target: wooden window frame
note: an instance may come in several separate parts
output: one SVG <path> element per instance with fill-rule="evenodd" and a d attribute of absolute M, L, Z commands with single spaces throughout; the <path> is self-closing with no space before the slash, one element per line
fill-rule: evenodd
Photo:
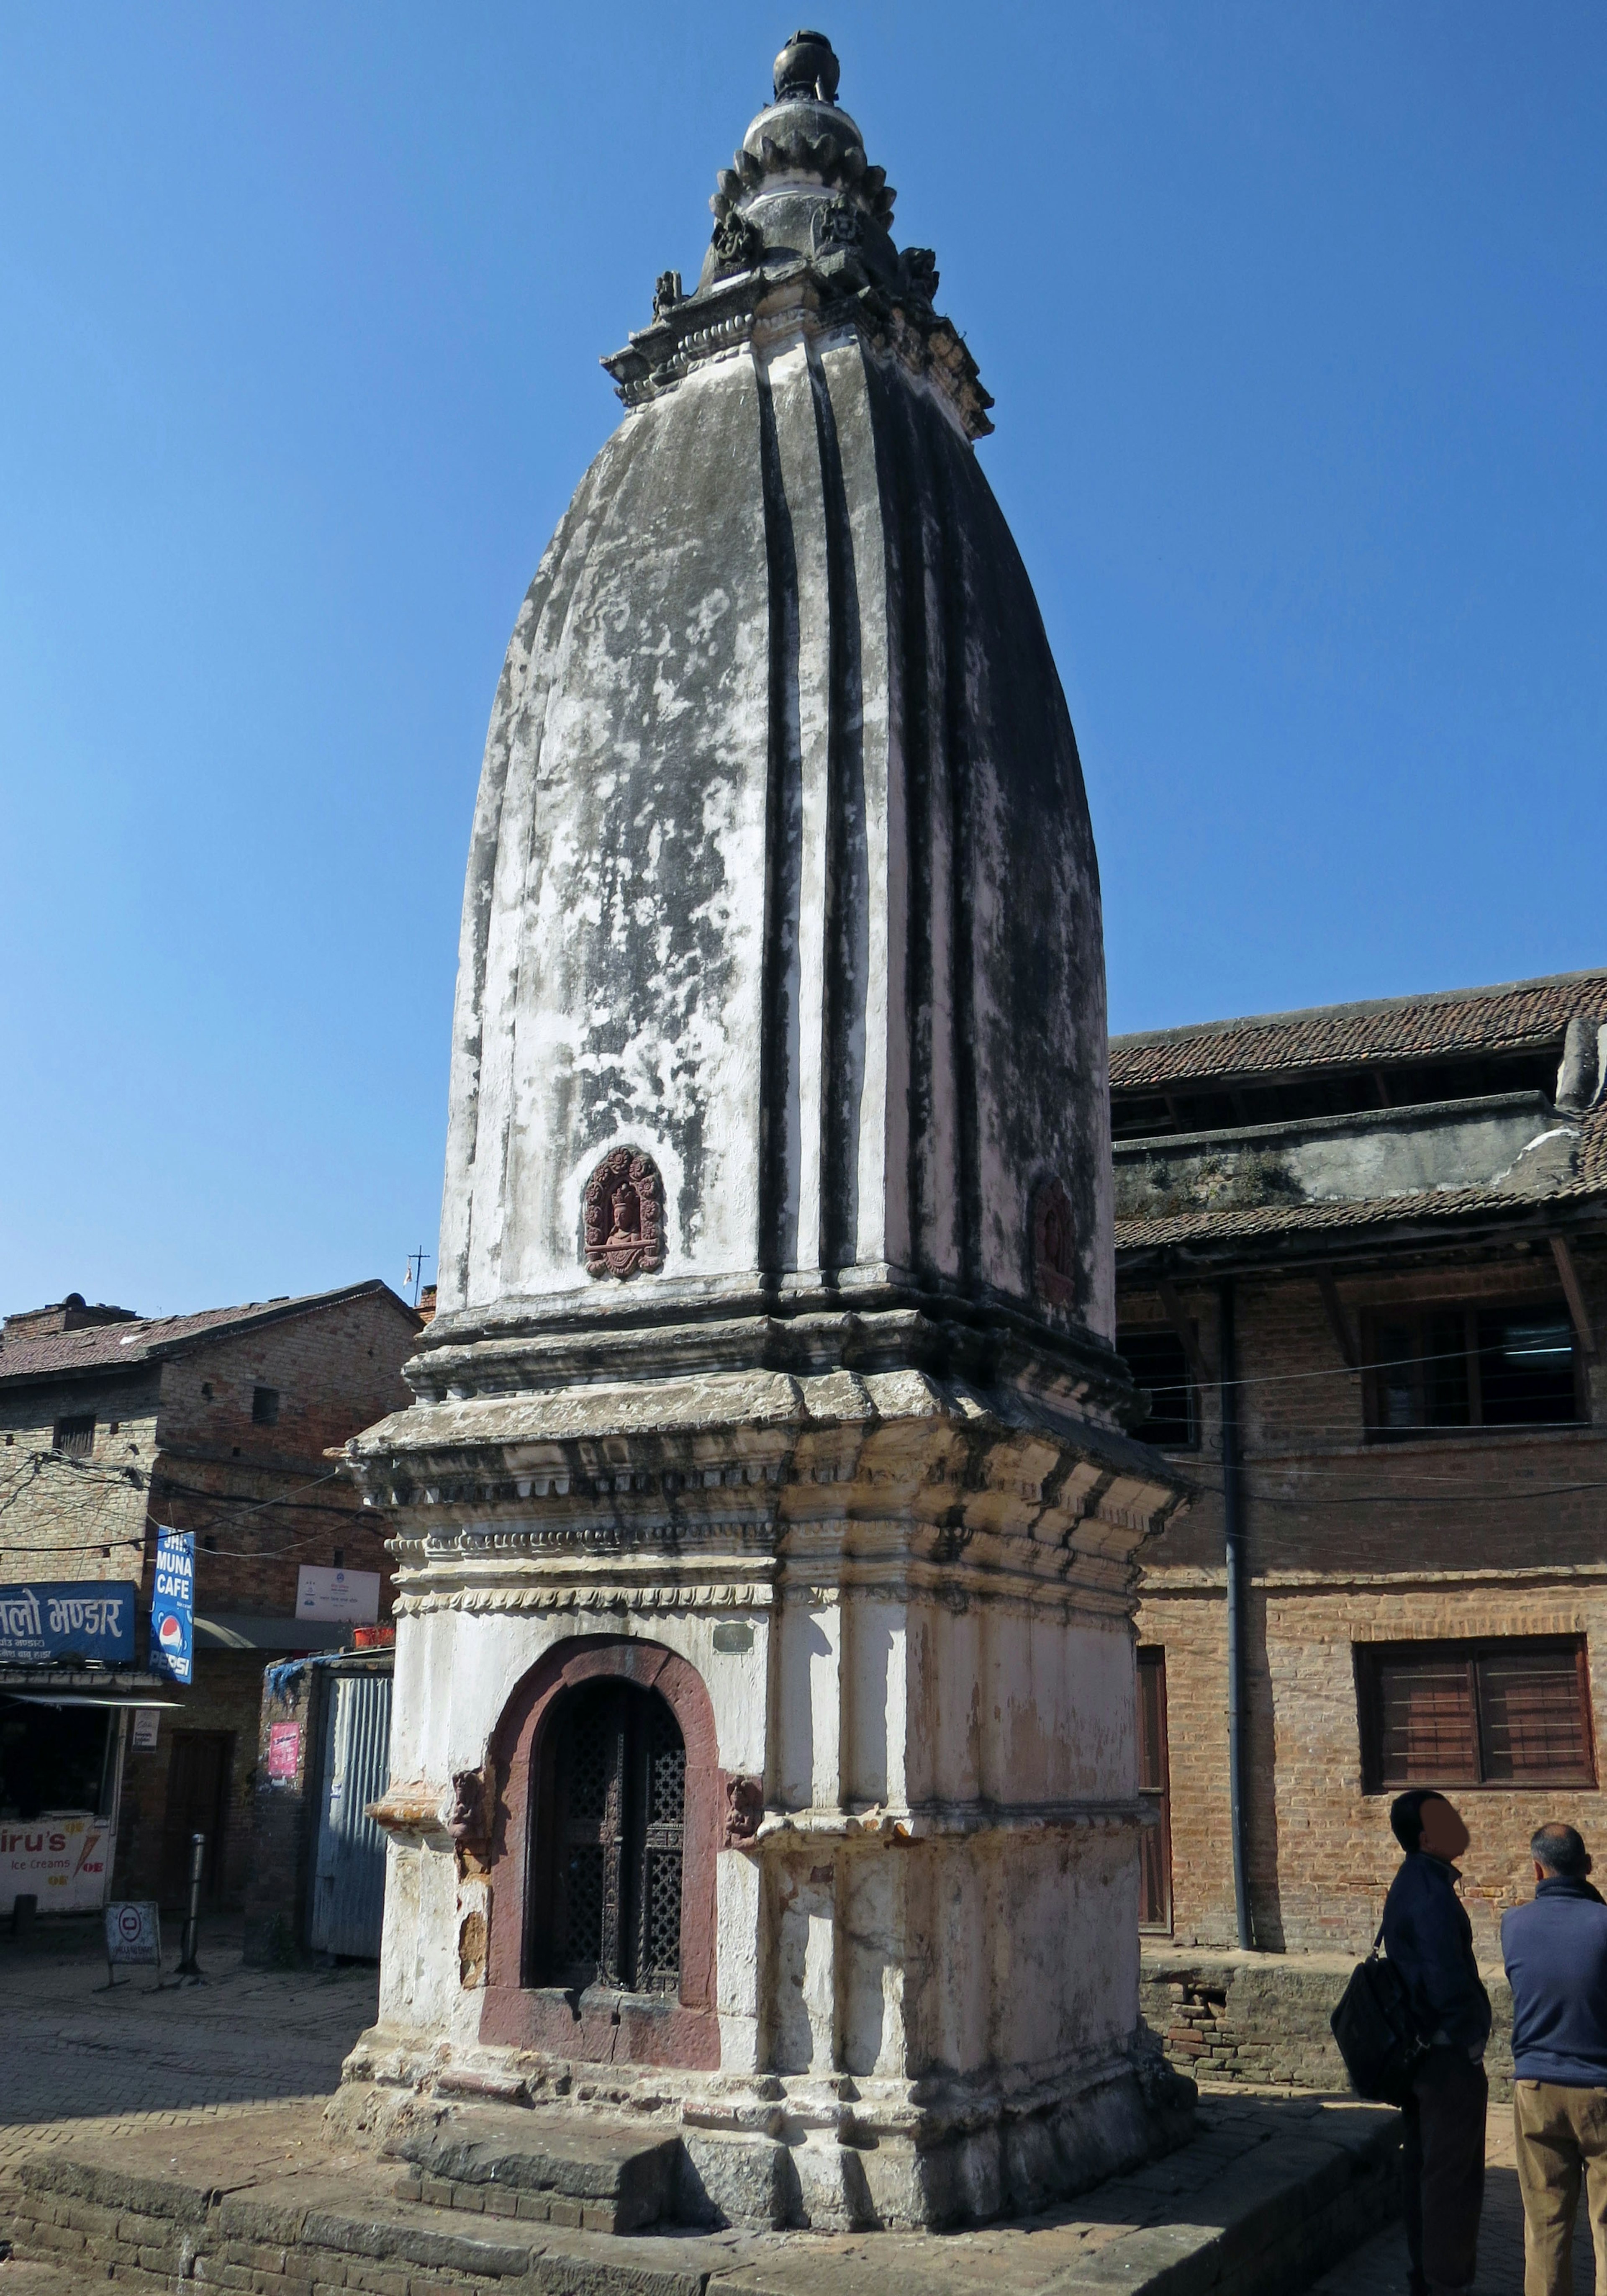
<path fill-rule="evenodd" d="M 1175 1915 L 1169 1802 L 1169 1742 L 1167 1694 L 1166 1654 L 1162 1645 L 1140 1645 L 1136 1652 L 1136 1667 L 1148 1667 L 1159 1676 L 1158 1715 L 1160 1741 L 1158 1749 L 1161 1784 L 1158 1788 L 1143 1785 L 1141 1767 L 1138 1797 L 1141 1803 L 1153 1801 L 1159 1808 L 1157 1824 L 1161 1879 L 1165 1901 L 1164 1921 L 1144 1921 L 1141 1894 L 1139 1928 L 1141 1935 L 1172 1935 Z"/>
<path fill-rule="evenodd" d="M 486 1980 L 481 1997 L 480 2038 L 489 2045 L 530 2049 L 571 2061 L 718 2069 L 721 2046 L 717 2002 L 717 1867 L 731 1781 L 718 1765 L 717 1728 L 708 1688 L 688 1661 L 661 1645 L 634 1637 L 597 1635 L 567 1640 L 548 1650 L 515 1687 L 493 1734 L 489 1758 L 496 1786 L 489 1852 L 490 1901 Z M 613 1677 L 658 1691 L 674 1714 L 685 1753 L 679 1999 L 629 1995 L 595 1987 L 578 1995 L 529 1982 L 525 1959 L 531 1915 L 547 1722 L 562 1693 L 580 1685 Z"/>
<path fill-rule="evenodd" d="M 1364 1794 L 1391 1795 L 1411 1790 L 1464 1792 L 1513 1792 L 1596 1790 L 1599 1782 L 1587 1638 L 1584 1635 L 1488 1636 L 1473 1640 L 1425 1639 L 1397 1643 L 1359 1643 L 1353 1645 Z M 1490 1776 L 1482 1661 L 1528 1652 L 1534 1656 L 1564 1652 L 1574 1657 L 1585 1765 L 1584 1773 L 1532 1773 L 1509 1777 Z M 1468 1667 L 1473 1729 L 1472 1755 L 1479 1775 L 1436 1779 L 1384 1776 L 1382 1670 L 1389 1664 L 1453 1663 L 1459 1660 Z"/>
<path fill-rule="evenodd" d="M 1367 1442 L 1382 1444 L 1490 1435 L 1510 1435 L 1589 1423 L 1588 1395 L 1578 1336 L 1565 1295 L 1547 1293 L 1530 1298 L 1513 1296 L 1438 1300 L 1416 1300 L 1396 1308 L 1386 1302 L 1363 1308 L 1360 1317 L 1363 1357 L 1365 1436 Z M 1556 1311 L 1558 1323 L 1567 1324 L 1570 1340 L 1574 1417 L 1557 1422 L 1488 1421 L 1484 1420 L 1477 1319 L 1481 1314 Z M 1376 1335 L 1381 1324 L 1394 1322 L 1415 1326 L 1415 1386 L 1422 1396 L 1421 1324 L 1431 1315 L 1459 1315 L 1463 1317 L 1463 1360 L 1467 1385 L 1469 1417 L 1465 1424 L 1432 1424 L 1425 1419 L 1400 1428 L 1384 1423 L 1382 1368 L 1387 1360 Z"/>

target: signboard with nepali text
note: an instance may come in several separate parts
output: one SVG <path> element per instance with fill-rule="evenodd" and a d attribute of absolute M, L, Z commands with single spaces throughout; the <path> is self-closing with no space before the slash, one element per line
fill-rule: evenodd
<path fill-rule="evenodd" d="M 134 1628 L 139 1593 L 132 1582 L 64 1581 L 0 1586 L 0 1665 L 37 1666 L 68 1655 L 96 1660 L 106 1665 L 133 1665 L 135 1655 Z"/>
<path fill-rule="evenodd" d="M 193 1678 L 193 1603 L 194 1561 L 193 1535 L 159 1527 L 152 1602 L 149 1663 L 152 1673 L 165 1674 L 176 1682 L 186 1685 Z"/>

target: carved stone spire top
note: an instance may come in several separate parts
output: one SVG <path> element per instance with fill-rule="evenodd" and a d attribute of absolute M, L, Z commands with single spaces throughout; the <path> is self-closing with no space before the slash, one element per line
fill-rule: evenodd
<path fill-rule="evenodd" d="M 776 58 L 774 72 L 774 92 L 778 103 L 791 97 L 816 98 L 827 104 L 835 104 L 840 67 L 826 35 L 815 30 L 799 29 Z"/>
<path fill-rule="evenodd" d="M 660 274 L 654 299 L 654 323 L 603 361 L 629 406 L 677 384 L 693 365 L 726 356 L 750 333 L 756 316 L 777 297 L 810 299 L 837 323 L 850 316 L 931 381 L 972 441 L 992 429 L 986 411 L 992 402 L 956 330 L 933 308 L 939 273 L 930 248 L 897 248 L 890 232 L 896 194 L 881 167 L 869 164 L 859 126 L 837 102 L 840 64 L 824 34 L 800 29 L 775 58 L 773 101 L 755 116 L 730 166 L 719 171 L 710 204 L 715 224 L 700 276 L 690 293 L 683 293 L 678 273 Z"/>

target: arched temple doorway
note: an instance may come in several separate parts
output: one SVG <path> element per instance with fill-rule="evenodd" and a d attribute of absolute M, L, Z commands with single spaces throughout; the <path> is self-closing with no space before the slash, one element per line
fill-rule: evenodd
<path fill-rule="evenodd" d="M 634 1637 L 596 1635 L 567 1641 L 548 1651 L 512 1694 L 491 1742 L 496 1795 L 489 1866 L 488 1939 L 480 2038 L 575 2059 L 717 2068 L 721 2055 L 715 2006 L 716 1876 L 725 1789 L 709 1692 L 694 1667 L 663 1646 Z"/>
<path fill-rule="evenodd" d="M 542 1733 L 524 1960 L 528 1984 L 580 1989 L 598 1984 L 625 1991 L 679 1997 L 686 1756 L 683 1735 L 671 1710 L 659 1692 L 606 1678 L 564 1693 Z"/>

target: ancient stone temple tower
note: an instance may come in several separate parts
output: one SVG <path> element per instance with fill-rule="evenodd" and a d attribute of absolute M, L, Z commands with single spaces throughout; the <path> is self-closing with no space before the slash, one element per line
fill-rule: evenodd
<path fill-rule="evenodd" d="M 838 62 L 820 34 L 799 33 L 717 193 L 713 238 L 695 288 L 660 277 L 650 324 L 607 362 L 627 412 L 580 485 L 522 606 L 497 689 L 473 830 L 460 953 L 438 1315 L 409 1373 L 418 1402 L 352 1446 L 352 1468 L 391 1523 L 401 1582 L 381 2014 L 352 2070 L 414 2094 L 516 2095 L 550 2112 L 627 2099 L 676 2120 L 695 2204 L 737 2220 L 872 2226 L 974 2219 L 1090 2180 L 1157 2142 L 1165 2083 L 1138 2049 L 1132 1550 L 1174 1502 L 1159 1460 L 1121 1432 L 1132 1390 L 1114 1352 L 1103 965 L 1095 858 L 1072 729 L 1027 574 L 973 452 L 990 404 L 955 329 L 934 309 L 934 258 L 890 236 L 894 195 L 837 99 Z"/>

